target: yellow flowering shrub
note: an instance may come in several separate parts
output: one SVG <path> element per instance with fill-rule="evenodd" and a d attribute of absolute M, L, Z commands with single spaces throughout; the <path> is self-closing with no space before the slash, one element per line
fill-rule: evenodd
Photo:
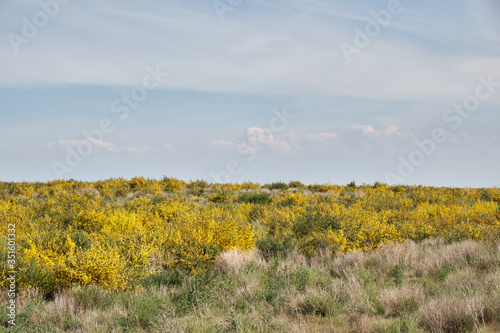
<path fill-rule="evenodd" d="M 188 182 L 166 177 L 159 181 L 137 177 L 130 180 L 121 178 L 94 182 L 83 182 L 60 180 L 43 183 L 0 183 L 0 228 L 3 236 L 0 251 L 2 261 L 0 273 L 4 287 L 8 277 L 9 233 L 15 232 L 15 261 L 18 286 L 22 288 L 37 287 L 49 294 L 59 287 L 65 288 L 75 285 L 98 284 L 110 290 L 134 289 L 141 279 L 163 269 L 174 268 L 185 269 L 195 273 L 212 268 L 216 256 L 221 252 L 232 248 L 246 250 L 259 246 L 294 246 L 309 257 L 321 248 L 336 252 L 373 249 L 387 243 L 441 237 L 448 240 L 471 239 L 482 241 L 500 240 L 500 189 L 436 188 L 420 186 L 390 186 L 383 184 L 357 186 L 353 183 L 346 187 L 330 184 L 305 186 L 299 182 L 279 183 L 263 186 L 249 182 L 238 184 L 212 184 L 200 180 Z"/>

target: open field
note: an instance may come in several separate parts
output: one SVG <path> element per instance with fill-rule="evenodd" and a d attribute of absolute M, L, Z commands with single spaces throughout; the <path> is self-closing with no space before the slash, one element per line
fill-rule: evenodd
<path fill-rule="evenodd" d="M 211 184 L 201 181 L 185 182 L 172 178 L 157 181 L 135 178 L 94 182 L 58 181 L 46 183 L 0 183 L 0 212 L 2 235 L 14 234 L 17 308 L 16 326 L 5 330 L 23 332 L 38 331 L 223 332 L 466 332 L 478 329 L 488 333 L 500 330 L 500 189 L 436 188 L 416 186 L 356 185 L 339 186 L 328 184 L 307 186 L 298 182 L 267 184 Z M 9 244 L 3 237 L 2 303 L 7 304 Z M 3 306 L 0 319 L 8 320 L 7 309 Z"/>
<path fill-rule="evenodd" d="M 179 270 L 169 270 L 151 276 L 141 282 L 142 289 L 127 293 L 107 293 L 100 287 L 87 286 L 70 288 L 55 293 L 53 300 L 44 300 L 42 293 L 32 292 L 22 293 L 17 326 L 3 330 L 14 332 L 296 332 L 472 332 L 477 329 L 481 332 L 498 332 L 500 328 L 500 246 L 483 245 L 473 241 L 454 242 L 447 245 L 443 240 L 426 240 L 418 244 L 412 241 L 403 244 L 386 246 L 368 253 L 351 252 L 339 257 L 323 250 L 309 259 L 294 251 L 268 261 L 256 252 L 229 251 L 222 254 L 216 262 L 214 271 L 193 276 Z M 6 301 L 5 293 L 2 293 L 2 303 Z"/>

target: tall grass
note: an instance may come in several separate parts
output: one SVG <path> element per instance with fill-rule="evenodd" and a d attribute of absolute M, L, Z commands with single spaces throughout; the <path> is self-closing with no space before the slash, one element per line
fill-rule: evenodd
<path fill-rule="evenodd" d="M 19 332 L 272 332 L 497 332 L 500 327 L 500 244 L 466 241 L 449 243 L 441 239 L 431 239 L 418 243 L 411 241 L 402 244 L 388 245 L 369 252 L 350 252 L 338 256 L 328 251 L 320 251 L 308 258 L 295 249 L 288 250 L 286 255 L 266 256 L 256 250 L 248 252 L 231 250 L 220 253 L 216 259 L 213 271 L 195 275 L 183 271 L 170 269 L 144 278 L 139 289 L 129 292 L 113 293 L 96 286 L 75 287 L 55 292 L 53 300 L 45 300 L 42 293 L 32 290 L 22 292 L 19 296 L 19 312 L 15 327 L 0 327 L 0 331 Z M 1 307 L 0 318 L 6 319 L 6 309 Z M 1 301 L 6 304 L 6 294 L 2 292 Z"/>

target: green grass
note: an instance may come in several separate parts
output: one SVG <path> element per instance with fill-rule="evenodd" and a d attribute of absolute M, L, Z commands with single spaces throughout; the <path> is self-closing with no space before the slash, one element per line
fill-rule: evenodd
<path fill-rule="evenodd" d="M 306 259 L 293 248 L 286 249 L 286 255 L 269 256 L 257 251 L 253 254 L 219 257 L 214 270 L 195 276 L 180 270 L 166 270 L 142 279 L 138 290 L 125 293 L 106 292 L 100 287 L 88 286 L 56 291 L 52 300 L 45 299 L 44 295 L 34 292 L 21 294 L 16 327 L 0 327 L 0 332 L 406 332 L 493 332 L 500 327 L 500 259 L 498 255 L 498 244 L 481 244 L 469 241 L 449 243 L 439 240 L 428 240 L 420 244 L 409 242 L 405 244 L 388 246 L 366 253 L 348 253 L 339 257 L 327 252 Z M 6 310 L 4 306 L 0 310 L 0 319 L 6 320 Z M 5 305 L 7 295 L 0 296 Z"/>

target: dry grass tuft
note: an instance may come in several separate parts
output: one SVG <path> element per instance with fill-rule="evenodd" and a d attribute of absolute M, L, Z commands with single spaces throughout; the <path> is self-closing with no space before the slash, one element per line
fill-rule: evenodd
<path fill-rule="evenodd" d="M 289 252 L 286 256 L 279 260 L 279 265 L 278 263 L 277 272 L 282 273 L 286 270 L 290 271 L 291 270 L 295 270 L 299 267 L 304 267 L 308 265 L 306 257 L 302 254 L 296 250 L 294 250 Z"/>
<path fill-rule="evenodd" d="M 467 266 L 471 263 L 474 263 L 474 265 L 483 266 L 481 265 L 487 266 L 490 259 L 488 254 L 484 252 L 484 247 L 482 244 L 469 240 L 463 240 L 465 241 L 448 244 L 441 249 L 441 254 L 446 264 L 453 266 L 460 267 Z"/>
<path fill-rule="evenodd" d="M 406 314 L 410 314 L 415 312 L 426 302 L 427 298 L 422 287 L 418 286 L 402 286 L 402 287 L 383 290 L 380 295 L 380 302 L 386 311 L 387 314 L 393 316 L 400 316 Z"/>
<path fill-rule="evenodd" d="M 362 252 L 358 251 L 354 251 L 352 252 L 348 252 L 342 255 L 337 256 L 333 261 L 331 268 L 331 272 L 336 276 L 340 277 L 344 277 L 352 270 L 356 268 L 365 264 L 368 259 L 369 259 L 367 255 Z"/>
<path fill-rule="evenodd" d="M 335 279 L 332 283 L 332 294 L 334 298 L 341 300 L 344 305 L 344 309 L 349 313 L 374 314 L 373 304 L 370 300 L 370 296 L 363 286 L 364 282 L 357 274 L 348 274 L 343 280 Z"/>
<path fill-rule="evenodd" d="M 235 274 L 239 274 L 243 273 L 244 269 L 252 262 L 258 266 L 262 266 L 266 265 L 266 263 L 255 249 L 247 251 L 243 251 L 235 249 L 231 249 L 231 250 L 220 253 L 215 262 L 215 267 L 218 272 L 229 275 Z"/>
<path fill-rule="evenodd" d="M 160 316 L 158 327 L 158 329 L 165 333 L 182 333 L 189 332 L 188 328 L 188 324 L 191 318 L 175 318 L 175 315 L 167 312 L 163 312 Z"/>
<path fill-rule="evenodd" d="M 465 267 L 459 270 L 456 270 L 450 273 L 447 279 L 447 285 L 451 288 L 451 292 L 456 294 L 459 296 L 463 296 L 465 297 L 473 295 L 476 293 L 484 291 L 485 283 L 481 279 L 477 279 L 476 273 L 474 271 L 471 267 Z"/>
<path fill-rule="evenodd" d="M 485 315 L 486 303 L 484 297 L 462 299 L 447 297 L 431 300 L 420 308 L 420 314 L 422 323 L 429 332 L 447 332 L 451 333 L 458 332 L 473 332 L 477 326 L 484 324 L 487 318 Z"/>
<path fill-rule="evenodd" d="M 84 194 L 95 195 L 95 196 L 100 195 L 100 194 L 99 190 L 95 188 L 85 187 L 77 190 L 76 189 L 76 193 L 80 194 Z"/>
<path fill-rule="evenodd" d="M 52 308 L 53 312 L 58 314 L 62 319 L 66 315 L 75 316 L 79 312 L 76 303 L 75 298 L 68 291 L 64 289 L 55 294 L 53 303 L 49 303 Z"/>
<path fill-rule="evenodd" d="M 261 284 L 259 280 L 257 279 L 249 279 L 243 281 L 242 286 L 237 289 L 236 288 L 235 295 L 234 293 L 236 299 L 244 300 L 248 300 L 252 299 L 257 292 L 261 289 Z"/>
<path fill-rule="evenodd" d="M 417 253 L 419 246 L 414 242 L 409 240 L 404 243 L 396 244 L 385 244 L 372 254 L 380 258 L 380 262 L 387 266 L 392 267 L 396 265 L 409 266 L 414 260 L 415 254 Z"/>

